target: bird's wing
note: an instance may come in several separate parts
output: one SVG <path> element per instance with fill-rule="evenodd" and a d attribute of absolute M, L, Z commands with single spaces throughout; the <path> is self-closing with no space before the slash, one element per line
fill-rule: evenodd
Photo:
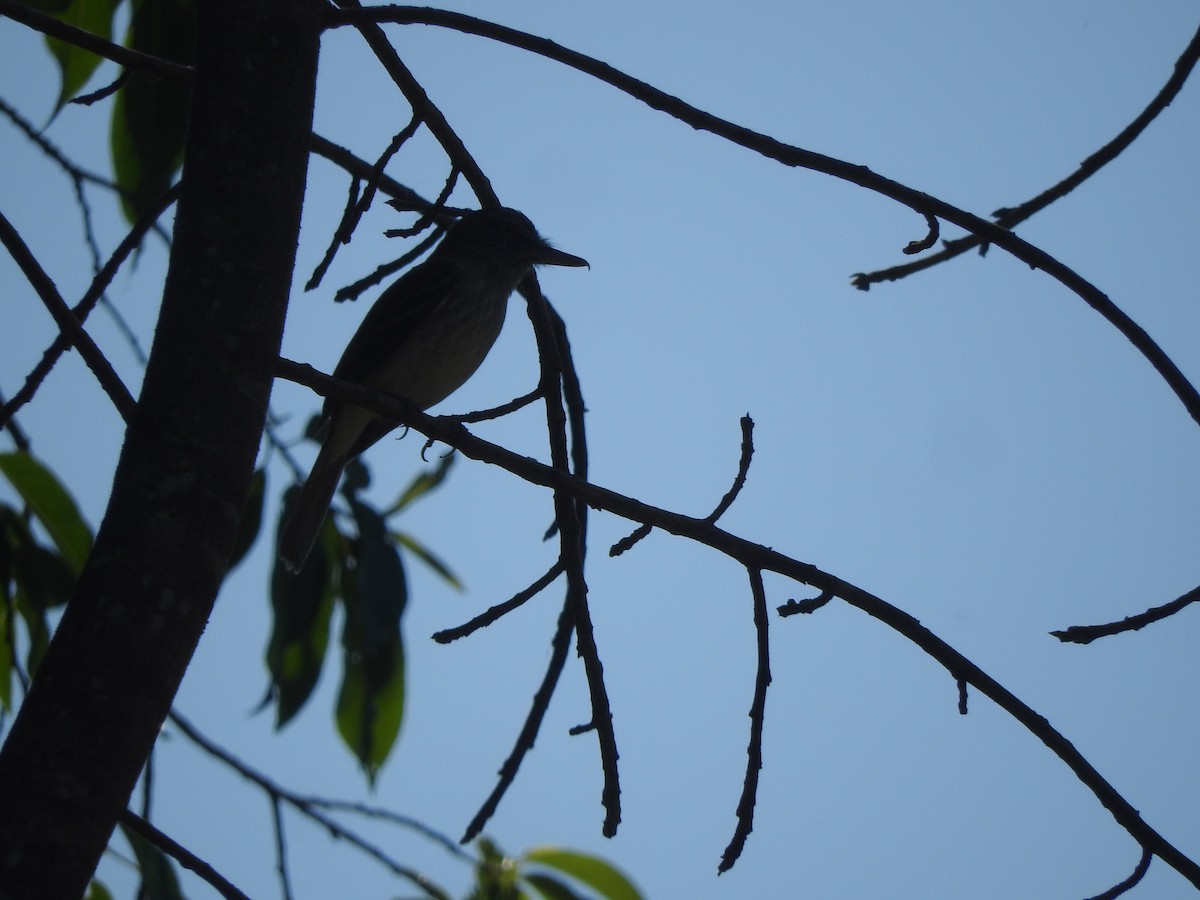
<path fill-rule="evenodd" d="M 434 257 L 409 271 L 380 295 L 366 315 L 348 344 L 333 373 L 335 377 L 359 383 L 405 343 L 446 296 L 455 277 L 453 267 Z M 326 400 L 323 412 L 327 417 L 335 411 L 337 403 L 330 398 Z"/>

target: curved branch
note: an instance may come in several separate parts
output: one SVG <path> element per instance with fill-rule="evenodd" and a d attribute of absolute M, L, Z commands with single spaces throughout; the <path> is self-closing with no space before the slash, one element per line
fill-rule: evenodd
<path fill-rule="evenodd" d="M 1072 626 L 1049 633 L 1063 642 L 1086 644 L 1098 638 L 1136 630 L 1171 616 L 1200 599 L 1200 585 L 1172 601 L 1118 621 L 1095 625 Z"/>
<path fill-rule="evenodd" d="M 610 704 L 603 678 L 603 667 L 595 639 L 587 596 L 588 590 L 585 574 L 587 508 L 568 492 L 554 490 L 553 502 L 560 547 L 560 557 L 566 576 L 566 604 L 573 621 L 578 650 L 586 675 L 592 712 L 591 724 L 597 735 L 603 773 L 602 804 L 605 812 L 601 833 L 611 837 L 616 832 L 621 816 L 617 747 Z M 552 468 L 567 476 L 586 479 L 587 467 L 586 443 L 582 429 L 582 399 L 571 361 L 564 324 L 542 293 L 532 270 L 518 288 L 525 298 L 539 353 L 540 373 L 539 387 L 544 402 Z M 564 403 L 564 388 L 567 395 L 566 402 L 572 411 L 574 446 L 568 447 L 567 429 L 568 415 Z"/>
<path fill-rule="evenodd" d="M 668 114 L 698 130 L 705 131 L 788 166 L 804 168 L 827 174 L 884 195 L 924 215 L 946 220 L 978 236 L 983 243 L 997 245 L 1032 268 L 1042 270 L 1084 300 L 1133 344 L 1169 385 L 1195 422 L 1200 423 L 1200 394 L 1148 334 L 1094 285 L 1046 252 L 1020 238 L 1002 226 L 874 172 L 867 167 L 796 147 L 703 111 L 622 72 L 601 61 L 563 47 L 547 39 L 462 14 L 439 10 L 404 7 L 378 7 L 367 9 L 331 11 L 327 20 L 328 27 L 361 26 L 364 22 L 435 25 L 494 40 L 541 55 L 601 80 L 647 105 Z"/>
<path fill-rule="evenodd" d="M 733 534 L 710 522 L 666 510 L 604 488 L 477 437 L 458 423 L 416 412 L 406 402 L 321 374 L 310 367 L 280 358 L 276 370 L 280 376 L 395 419 L 473 459 L 498 466 L 527 481 L 568 494 L 594 508 L 655 527 L 712 548 L 749 568 L 774 572 L 834 595 L 892 628 L 940 663 L 957 680 L 969 683 L 1013 717 L 1061 759 L 1139 845 L 1172 867 L 1200 889 L 1200 866 L 1146 823 L 1136 808 L 1117 791 L 1066 738 L 1045 719 L 987 673 L 907 613 L 876 596 L 819 568 Z"/>
<path fill-rule="evenodd" d="M 769 664 L 769 622 L 764 584 L 761 569 L 749 569 L 749 574 L 753 604 L 753 619 L 756 631 L 757 665 L 754 694 L 749 714 L 751 722 L 750 738 L 747 749 L 747 764 L 742 794 L 737 807 L 737 826 L 718 867 L 718 874 L 728 871 L 738 859 L 752 830 L 759 778 L 762 767 L 762 738 L 767 688 L 772 681 Z"/>
<path fill-rule="evenodd" d="M 1010 229 L 1069 193 L 1114 159 L 1136 140 L 1158 115 L 1172 102 L 1183 86 L 1200 57 L 1200 28 L 1175 63 L 1171 76 L 1146 108 L 1112 140 L 1085 159 L 1073 173 L 1036 196 L 1016 206 L 999 209 L 993 215 L 997 224 Z M 986 244 L 976 235 L 945 242 L 943 250 L 919 260 L 859 275 L 855 283 L 861 290 L 867 290 L 871 284 L 897 280 L 958 256 L 976 247 L 986 248 Z"/>

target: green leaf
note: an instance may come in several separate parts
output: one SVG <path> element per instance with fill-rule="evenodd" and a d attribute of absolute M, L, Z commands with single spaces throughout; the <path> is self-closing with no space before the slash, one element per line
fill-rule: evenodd
<path fill-rule="evenodd" d="M 416 475 L 398 498 L 383 514 L 386 519 L 402 510 L 421 497 L 430 492 L 442 484 L 448 475 L 450 469 L 456 458 L 455 454 L 449 454 L 441 458 L 434 469 L 426 470 Z"/>
<path fill-rule="evenodd" d="M 519 875 L 516 861 L 504 855 L 489 838 L 483 837 L 477 843 L 480 857 L 475 867 L 475 885 L 467 900 L 520 900 L 524 897 L 517 883 Z"/>
<path fill-rule="evenodd" d="M 587 885 L 608 900 L 640 900 L 641 895 L 626 876 L 610 863 L 596 856 L 553 846 L 543 846 L 528 851 L 522 856 L 525 861 L 557 870 Z"/>
<path fill-rule="evenodd" d="M 229 567 L 230 571 L 243 559 L 253 545 L 260 531 L 265 498 L 266 478 L 265 469 L 259 468 L 254 473 L 239 525 L 239 529 Z"/>
<path fill-rule="evenodd" d="M 534 873 L 524 875 L 523 879 L 541 895 L 549 900 L 586 900 L 581 895 L 576 893 L 566 884 L 547 875 Z"/>
<path fill-rule="evenodd" d="M 271 678 L 269 697 L 277 701 L 276 728 L 282 728 L 306 703 L 315 687 L 322 669 L 329 641 L 330 623 L 335 596 L 338 566 L 334 561 L 337 547 L 343 542 L 332 517 L 325 520 L 319 540 L 299 573 L 290 573 L 276 557 L 271 579 L 272 631 L 267 648 L 266 661 Z M 291 507 L 299 493 L 299 487 L 292 487 L 285 493 L 280 523 L 286 522 Z"/>
<path fill-rule="evenodd" d="M 81 571 L 92 545 L 92 534 L 73 499 L 54 474 L 33 456 L 24 450 L 0 454 L 0 470 L 45 528 L 64 559 L 76 575 Z"/>
<path fill-rule="evenodd" d="M 76 582 L 75 573 L 59 554 L 29 540 L 22 541 L 12 549 L 12 577 L 32 607 L 40 611 L 62 607 L 69 601 Z"/>
<path fill-rule="evenodd" d="M 102 60 L 96 54 L 55 38 L 47 37 L 45 43 L 58 64 L 60 73 L 60 92 L 54 108 L 54 114 L 58 113 L 90 79 Z M 56 16 L 66 23 L 106 39 L 110 39 L 113 16 L 120 0 L 42 0 L 34 5 L 46 12 Z"/>
<path fill-rule="evenodd" d="M 353 543 L 353 554 L 341 581 L 346 614 L 343 636 L 344 674 L 336 711 L 339 733 L 356 756 L 372 783 L 398 737 L 404 706 L 404 656 L 400 623 L 407 599 L 405 575 L 399 553 L 388 539 L 383 518 L 366 504 L 351 497 L 350 501 L 360 535 Z"/>
<path fill-rule="evenodd" d="M 125 217 L 132 223 L 168 188 L 181 164 L 190 106 L 190 90 L 188 86 L 142 70 L 133 70 L 128 80 L 118 93 L 112 116 L 110 142 L 117 182 L 124 192 L 122 203 Z M 195 12 L 192 0 L 133 0 L 133 12 L 126 42 L 127 47 L 164 59 L 184 64 L 192 63 L 195 34 Z"/>
<path fill-rule="evenodd" d="M 456 574 L 443 561 L 410 535 L 402 532 L 392 532 L 391 536 L 394 541 L 399 543 L 415 555 L 445 581 L 457 590 L 463 590 L 463 584 Z"/>
<path fill-rule="evenodd" d="M 18 591 L 16 598 L 16 607 L 25 623 L 29 641 L 29 647 L 26 659 L 26 672 L 30 675 L 34 675 L 48 646 L 50 637 L 50 625 L 44 610 L 32 606 L 26 599 L 22 591 Z"/>
<path fill-rule="evenodd" d="M 101 881 L 93 879 L 90 883 L 84 896 L 83 900 L 113 900 L 113 895 Z"/>
<path fill-rule="evenodd" d="M 30 530 L 26 517 L 10 506 L 0 504 L 0 574 L 10 637 L 15 637 L 15 624 L 10 611 L 15 609 L 25 622 L 29 640 L 26 668 L 30 674 L 35 671 L 49 642 L 50 628 L 46 611 L 66 603 L 73 590 L 76 575 L 62 557 L 38 543 Z M 1 668 L 6 678 L 9 671 Z"/>
<path fill-rule="evenodd" d="M 136 857 L 141 874 L 141 881 L 137 895 L 140 900 L 185 900 L 173 866 L 169 857 L 134 831 L 121 824 L 121 830 L 128 841 Z"/>

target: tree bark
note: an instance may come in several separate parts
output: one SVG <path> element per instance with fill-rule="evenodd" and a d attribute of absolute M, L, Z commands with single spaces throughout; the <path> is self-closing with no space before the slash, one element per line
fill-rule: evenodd
<path fill-rule="evenodd" d="M 111 493 L 94 549 L 0 755 L 0 895 L 8 900 L 81 896 L 134 787 L 209 616 L 228 563 L 262 432 L 290 288 L 307 167 L 322 8 L 319 0 L 200 0 L 192 106 L 172 252 L 157 329 L 136 412 L 128 426 Z"/>

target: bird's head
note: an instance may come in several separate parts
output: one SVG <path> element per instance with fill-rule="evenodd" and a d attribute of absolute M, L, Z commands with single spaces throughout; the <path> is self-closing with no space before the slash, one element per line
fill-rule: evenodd
<path fill-rule="evenodd" d="M 552 247 L 537 231 L 529 219 L 519 211 L 509 208 L 491 208 L 467 213 L 448 230 L 437 250 L 441 258 L 474 268 L 524 270 L 530 266 L 545 265 L 580 267 L 589 266 L 586 260 Z"/>

